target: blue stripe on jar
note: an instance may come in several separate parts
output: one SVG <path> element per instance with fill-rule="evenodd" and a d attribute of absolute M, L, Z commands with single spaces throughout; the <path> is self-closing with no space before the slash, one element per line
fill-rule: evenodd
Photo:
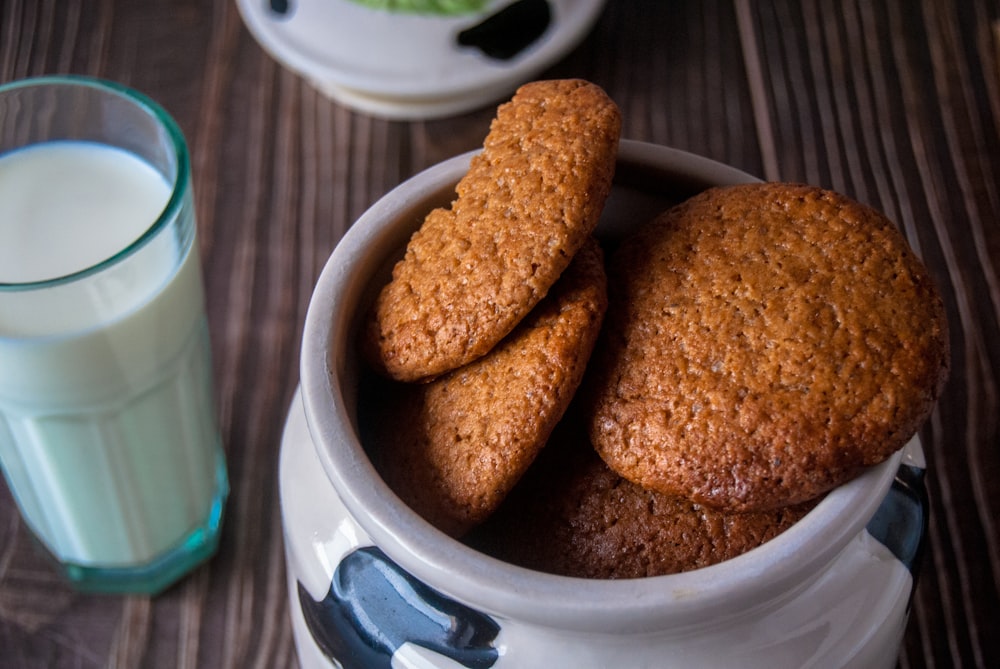
<path fill-rule="evenodd" d="M 327 657 L 337 661 L 345 669 L 391 669 L 392 655 L 406 643 L 427 649 L 444 656 L 469 669 L 488 669 L 498 660 L 498 650 L 492 645 L 501 628 L 492 618 L 443 595 L 407 573 L 375 546 L 358 549 L 346 555 L 337 566 L 328 592 L 322 601 L 315 601 L 300 583 L 298 587 L 298 597 L 307 627 L 319 647 Z"/>
<path fill-rule="evenodd" d="M 910 464 L 900 464 L 890 490 L 866 527 L 868 533 L 886 547 L 911 572 L 914 586 L 911 590 L 911 600 L 922 560 L 928 525 L 929 505 L 925 482 L 926 469 Z"/>

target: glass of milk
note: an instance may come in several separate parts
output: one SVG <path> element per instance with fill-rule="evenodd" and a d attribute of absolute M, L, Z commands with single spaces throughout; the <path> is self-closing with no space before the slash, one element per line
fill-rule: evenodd
<path fill-rule="evenodd" d="M 228 484 L 225 461 L 216 419 L 209 340 L 196 235 L 189 155 L 180 129 L 163 109 L 141 94 L 114 83 L 79 77 L 44 77 L 0 85 L 0 465 L 24 520 L 67 578 L 81 590 L 157 594 L 216 551 Z"/>

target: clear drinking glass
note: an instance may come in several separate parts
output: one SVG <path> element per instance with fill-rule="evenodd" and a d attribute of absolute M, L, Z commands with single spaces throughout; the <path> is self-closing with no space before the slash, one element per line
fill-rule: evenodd
<path fill-rule="evenodd" d="M 81 77 L 44 77 L 0 85 L 0 465 L 25 521 L 74 586 L 91 591 L 157 593 L 215 553 L 229 483 L 214 407 L 209 338 L 198 253 L 188 150 L 178 125 L 160 106 L 137 92 L 113 83 Z"/>

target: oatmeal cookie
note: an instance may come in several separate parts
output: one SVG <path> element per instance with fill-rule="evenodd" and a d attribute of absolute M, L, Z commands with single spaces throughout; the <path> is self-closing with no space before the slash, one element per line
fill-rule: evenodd
<path fill-rule="evenodd" d="M 608 321 L 597 354 L 590 432 L 595 447 L 612 469 L 641 486 L 729 511 L 770 509 L 810 499 L 844 482 L 903 447 L 929 415 L 942 387 L 948 368 L 947 325 L 942 301 L 927 271 L 895 226 L 882 213 L 837 194 L 811 186 L 771 183 L 711 189 L 665 212 L 622 244 L 610 262 Z"/>
<path fill-rule="evenodd" d="M 599 458 L 586 437 L 586 430 L 574 429 L 583 422 L 563 420 L 535 464 L 496 513 L 466 539 L 471 546 L 494 557 L 535 570 L 566 576 L 600 579 L 639 578 L 684 572 L 732 559 L 772 539 L 803 517 L 816 504 L 812 502 L 761 512 L 736 513 L 710 509 L 686 499 L 647 490 L 617 475 Z"/>
<path fill-rule="evenodd" d="M 410 507 L 444 532 L 458 537 L 492 513 L 533 461 L 561 417 L 579 385 L 598 334 L 607 303 L 603 253 L 593 239 L 583 247 L 544 300 L 490 354 L 425 384 L 392 383 L 391 392 L 381 394 L 378 404 L 383 406 L 384 417 L 376 421 L 373 458 L 385 481 Z"/>
<path fill-rule="evenodd" d="M 398 381 L 414 381 L 432 378 L 473 361 L 494 347 L 546 294 L 595 227 L 612 184 L 621 123 L 619 109 L 599 86 L 580 80 L 555 80 L 526 83 L 509 102 L 500 106 L 480 154 L 473 158 L 468 173 L 459 181 L 451 207 L 432 210 L 409 242 L 404 257 L 394 268 L 392 278 L 378 296 L 364 336 L 363 348 L 375 367 Z"/>

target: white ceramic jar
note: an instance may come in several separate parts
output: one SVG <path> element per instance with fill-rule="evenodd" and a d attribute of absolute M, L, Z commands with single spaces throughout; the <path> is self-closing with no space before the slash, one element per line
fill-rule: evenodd
<path fill-rule="evenodd" d="M 301 388 L 290 407 L 281 450 L 280 485 L 291 615 L 302 667 L 386 668 L 415 667 L 473 668 L 740 667 L 894 667 L 905 624 L 926 522 L 922 451 L 916 438 L 891 459 L 829 494 L 811 513 L 777 538 L 735 559 L 687 573 L 650 578 L 609 581 L 568 578 L 531 571 L 490 558 L 439 532 L 400 502 L 373 470 L 359 436 L 365 422 L 365 406 L 358 401 L 362 370 L 355 346 L 359 318 L 427 210 L 452 200 L 454 183 L 466 172 L 471 153 L 429 168 L 388 193 L 361 217 L 336 248 L 318 281 L 307 317 L 301 360 Z M 709 186 L 755 180 L 743 172 L 682 152 L 639 142 L 622 141 L 614 189 L 597 232 L 611 240 L 668 206 Z"/>

